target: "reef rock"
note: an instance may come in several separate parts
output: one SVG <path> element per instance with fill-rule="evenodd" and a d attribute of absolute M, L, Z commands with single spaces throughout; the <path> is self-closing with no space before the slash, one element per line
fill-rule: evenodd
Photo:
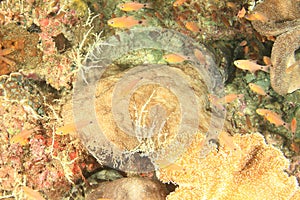
<path fill-rule="evenodd" d="M 134 200 L 138 199 L 149 200 L 164 200 L 166 197 L 166 190 L 165 186 L 161 183 L 157 181 L 156 182 L 149 179 L 134 177 L 129 178 L 124 178 L 109 182 L 105 182 L 101 183 L 94 189 L 84 198 L 87 200 L 92 200 L 104 198 L 108 199 L 121 200 Z"/>

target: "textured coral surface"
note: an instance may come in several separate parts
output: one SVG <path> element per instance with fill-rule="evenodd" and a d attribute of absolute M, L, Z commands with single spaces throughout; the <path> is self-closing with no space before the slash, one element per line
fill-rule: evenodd
<path fill-rule="evenodd" d="M 177 161 L 173 164 L 159 171 L 160 180 L 166 182 L 170 181 L 180 185 L 175 191 L 168 196 L 168 199 L 261 199 L 291 199 L 295 192 L 300 191 L 295 177 L 290 177 L 283 171 L 288 168 L 289 163 L 278 149 L 266 144 L 261 134 L 255 133 L 242 136 L 237 134 L 232 137 L 222 132 L 220 139 L 220 146 L 218 151 L 212 153 L 204 159 L 200 159 L 198 155 L 201 145 L 202 137 L 197 138 L 186 153 Z"/>

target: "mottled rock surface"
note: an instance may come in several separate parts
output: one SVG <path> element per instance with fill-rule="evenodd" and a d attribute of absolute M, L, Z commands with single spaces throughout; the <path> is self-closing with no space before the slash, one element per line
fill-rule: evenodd
<path fill-rule="evenodd" d="M 153 181 L 148 179 L 135 177 L 125 178 L 120 179 L 110 182 L 105 182 L 101 183 L 93 190 L 86 196 L 86 200 L 93 200 L 101 198 L 104 198 L 118 200 L 135 200 L 139 199 L 148 200 L 161 200 L 165 199 L 167 194 L 165 186 L 162 183 Z"/>

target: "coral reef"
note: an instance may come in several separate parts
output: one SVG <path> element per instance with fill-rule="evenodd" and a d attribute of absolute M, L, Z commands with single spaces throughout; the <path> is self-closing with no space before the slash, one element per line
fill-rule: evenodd
<path fill-rule="evenodd" d="M 153 19 L 148 19 L 153 23 L 160 26 L 177 30 L 192 37 L 205 43 L 212 40 L 218 40 L 221 38 L 225 40 L 228 40 L 232 38 L 236 39 L 240 37 L 239 32 L 240 25 L 237 23 L 236 14 L 238 10 L 238 5 L 237 1 L 229 1 L 234 5 L 231 7 L 227 6 L 228 1 L 216 1 L 204 0 L 198 1 L 192 0 L 190 1 L 186 1 L 179 6 L 173 6 L 172 5 L 175 1 L 155 1 L 154 6 L 156 10 Z M 173 7 L 170 14 L 170 7 Z"/>
<path fill-rule="evenodd" d="M 60 199 L 63 194 L 70 189 L 70 186 L 73 181 L 82 177 L 82 173 L 81 169 L 91 167 L 86 160 L 83 164 L 81 159 L 84 157 L 82 147 L 74 140 L 72 144 L 69 137 L 62 137 L 55 135 L 54 126 L 59 121 L 58 107 L 54 106 L 51 101 L 55 99 L 56 95 L 54 89 L 37 80 L 37 82 L 24 76 L 20 73 L 12 73 L 9 75 L 2 75 L 0 78 L 0 141 L 1 146 L 0 159 L 0 189 L 2 197 L 13 197 L 17 199 L 24 199 L 29 190 L 23 189 L 28 187 L 35 190 L 39 190 L 42 196 L 53 199 Z"/>
<path fill-rule="evenodd" d="M 35 33 L 29 33 L 24 29 L 14 24 L 9 24 L 9 25 L 1 27 L 0 34 L 0 45 L 1 49 L 0 58 L 0 75 L 7 74 L 16 71 L 20 69 L 30 69 L 34 68 L 39 67 L 42 59 L 42 53 L 37 47 L 39 36 Z"/>
<path fill-rule="evenodd" d="M 1 74 L 7 74 L 13 71 L 21 70 L 25 75 L 35 74 L 39 78 L 44 80 L 53 87 L 59 90 L 65 88 L 71 89 L 77 66 L 73 66 L 73 53 L 71 49 L 75 50 L 78 44 L 82 39 L 83 36 L 92 26 L 91 22 L 86 20 L 91 16 L 88 15 L 80 18 L 74 8 L 74 2 L 60 1 L 51 2 L 31 1 L 13 1 L 9 2 L 1 2 L 0 16 L 4 19 L 2 23 L 4 24 L 0 39 L 4 36 L 12 41 L 21 41 L 24 47 L 20 47 L 20 49 L 10 48 L 2 45 L 1 41 L 0 45 L 4 48 L 8 48 L 5 53 L 9 50 L 14 50 L 8 55 L 2 56 L 2 51 L 0 60 L 1 64 L 5 58 L 5 68 L 1 68 Z M 6 66 L 8 61 L 11 66 Z M 93 29 L 99 30 L 98 27 Z"/>
<path fill-rule="evenodd" d="M 265 0 L 263 3 L 259 4 L 255 7 L 254 12 L 263 14 L 268 19 L 266 22 L 258 20 L 252 22 L 255 29 L 263 35 L 272 36 L 280 35 L 275 41 L 272 51 L 271 58 L 273 67 L 270 70 L 270 74 L 271 86 L 278 94 L 283 95 L 289 93 L 291 93 L 300 88 L 299 75 L 300 77 L 299 62 L 297 60 L 295 51 L 299 49 L 300 39 L 300 2 L 296 0 L 283 1 L 279 0 Z"/>
<path fill-rule="evenodd" d="M 242 136 L 238 134 L 231 136 L 224 132 L 220 134 L 220 145 L 218 151 L 212 152 L 205 159 L 200 159 L 198 154 L 201 149 L 201 144 L 203 137 L 199 135 L 185 154 L 180 157 L 176 162 L 165 168 L 160 169 L 157 176 L 164 182 L 172 182 L 180 185 L 174 192 L 168 195 L 167 199 L 296 199 L 295 192 L 299 193 L 299 188 L 295 177 L 290 177 L 284 171 L 289 167 L 289 162 L 278 149 L 266 144 L 261 134 L 255 133 Z"/>
<path fill-rule="evenodd" d="M 125 1 L 101 0 L 57 0 L 53 1 L 31 0 L 22 1 L 16 0 L 0 1 L 0 198 L 79 199 L 87 193 L 81 191 L 100 182 L 126 177 L 115 182 L 106 182 L 93 189 L 91 198 L 114 198 L 111 188 L 120 189 L 125 193 L 117 194 L 119 198 L 136 191 L 131 189 L 132 185 L 148 185 L 139 191 L 146 190 L 161 199 L 160 190 L 146 179 L 128 177 L 133 176 L 147 176 L 156 180 L 152 170 L 160 169 L 160 177 L 163 181 L 176 183 L 180 186 L 168 198 L 213 198 L 212 192 L 226 199 L 242 199 L 241 195 L 262 198 L 271 191 L 270 198 L 281 192 L 280 197 L 290 198 L 297 187 L 294 177 L 287 177 L 283 170 L 300 178 L 299 146 L 300 90 L 286 96 L 279 96 L 270 87 L 269 75 L 263 72 L 246 73 L 231 67 L 233 59 L 252 59 L 261 64 L 263 56 L 270 55 L 270 41 L 259 35 L 242 15 L 242 11 L 251 13 L 256 0 L 226 0 L 222 1 L 202 0 L 181 1 L 180 5 L 173 6 L 174 0 L 152 0 L 151 9 L 141 9 L 135 12 L 124 12 L 119 5 Z M 297 75 L 297 66 L 299 38 L 293 37 L 299 35 L 299 0 L 281 1 L 267 0 L 255 6 L 252 14 L 266 10 L 268 21 L 252 21 L 253 26 L 262 34 L 268 36 L 277 36 L 272 53 L 271 83 L 274 88 L 280 95 L 298 88 Z M 261 107 L 275 111 L 288 123 L 293 119 L 298 119 L 298 129 L 293 132 L 286 128 L 273 126 L 255 113 L 256 109 Z M 128 15 L 148 23 L 126 31 L 106 25 L 108 20 Z M 243 134 L 262 131 L 269 146 L 265 144 L 260 134 L 227 136 L 221 134 L 219 150 L 217 139 L 219 124 L 223 124 L 225 108 L 228 114 L 225 130 L 231 133 Z M 185 55 L 183 63 L 175 64 L 167 63 L 163 55 Z M 266 88 L 266 96 L 258 95 L 247 87 L 250 82 Z M 122 163 L 127 165 L 123 172 L 103 169 L 102 163 L 112 167 Z M 71 98 L 74 91 L 74 97 L 82 97 L 84 104 L 74 106 Z M 288 162 L 271 144 L 277 147 L 293 161 L 288 171 Z M 225 94 L 213 92 L 226 80 Z M 185 155 L 180 155 L 194 137 L 196 139 Z M 97 75 L 104 67 L 108 66 L 101 79 Z M 98 79 L 95 87 L 90 90 L 92 78 Z M 74 82 L 79 80 L 86 87 L 79 87 Z M 208 101 L 209 97 L 216 97 L 217 101 Z M 181 127 L 188 132 L 177 133 Z M 100 128 L 103 132 L 103 138 L 99 138 Z M 168 166 L 179 156 L 179 160 Z M 293 198 L 300 196 L 298 191 Z M 188 95 L 191 90 L 195 96 Z M 82 108 L 87 110 L 83 116 Z M 211 119 L 213 113 L 218 117 Z M 201 66 L 195 71 L 196 64 Z M 127 162 L 130 156 L 133 162 Z M 239 97 L 228 100 L 232 96 Z M 89 134 L 83 134 L 87 129 Z"/>
<path fill-rule="evenodd" d="M 53 155 L 58 155 L 58 151 L 53 148 L 61 142 L 57 139 L 52 138 L 51 127 L 46 125 L 52 113 L 50 105 L 45 102 L 46 97 L 51 97 L 51 95 L 46 95 L 41 92 L 41 88 L 34 84 L 19 73 L 13 73 L 8 76 L 2 75 L 0 80 L 1 94 L 1 103 L 0 108 L 1 112 L 0 123 L 1 124 L 0 133 L 1 152 L 0 154 L 1 160 L 0 164 L 1 174 L 1 190 L 3 196 L 14 197 L 18 199 L 24 198 L 24 192 L 21 186 L 27 186 L 39 190 L 43 190 L 43 193 L 47 196 L 53 195 L 51 191 L 53 187 L 59 186 L 61 190 L 57 190 L 57 195 L 64 193 L 69 187 L 68 181 L 64 175 L 64 171 L 61 164 L 58 160 L 53 159 Z"/>

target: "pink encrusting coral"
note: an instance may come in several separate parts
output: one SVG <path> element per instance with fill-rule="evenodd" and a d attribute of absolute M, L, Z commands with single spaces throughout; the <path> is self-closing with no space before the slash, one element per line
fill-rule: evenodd
<path fill-rule="evenodd" d="M 41 31 L 39 35 L 41 39 L 41 47 L 43 50 L 43 67 L 37 70 L 40 75 L 45 77 L 46 81 L 55 88 L 59 89 L 63 87 L 70 87 L 71 82 L 71 78 L 73 74 L 71 69 L 72 61 L 69 55 L 62 55 L 66 50 L 71 47 L 71 42 L 64 36 L 69 34 L 70 29 L 79 21 L 75 13 L 71 11 L 69 12 L 60 11 L 56 10 L 55 12 L 61 12 L 55 17 L 50 17 L 45 11 L 41 11 L 41 18 L 38 20 Z"/>

